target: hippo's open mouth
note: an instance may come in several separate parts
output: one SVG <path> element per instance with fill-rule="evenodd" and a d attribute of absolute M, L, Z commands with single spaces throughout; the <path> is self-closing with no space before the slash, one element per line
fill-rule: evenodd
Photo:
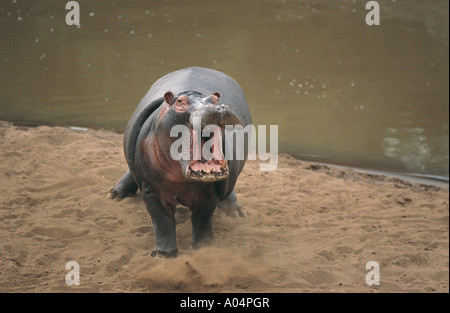
<path fill-rule="evenodd" d="M 229 173 L 228 162 L 224 158 L 222 143 L 222 132 L 220 131 L 212 132 L 209 137 L 201 136 L 201 144 L 197 144 L 197 134 L 194 129 L 192 132 L 192 160 L 190 160 L 187 167 L 186 176 L 187 179 L 192 181 L 207 182 L 213 182 L 228 179 Z"/>
<path fill-rule="evenodd" d="M 226 160 L 219 160 L 211 159 L 213 160 L 202 161 L 192 160 L 189 164 L 187 175 L 189 180 L 208 182 L 212 182 L 222 180 L 228 178 L 229 172 L 227 162 Z"/>

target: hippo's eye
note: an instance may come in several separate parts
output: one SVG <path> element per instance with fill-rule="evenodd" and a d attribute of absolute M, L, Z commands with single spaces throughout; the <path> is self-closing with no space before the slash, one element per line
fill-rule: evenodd
<path fill-rule="evenodd" d="M 177 98 L 175 102 L 174 101 L 175 106 L 178 111 L 183 110 L 184 110 L 189 106 L 189 102 L 187 98 L 188 97 L 183 96 L 179 96 L 181 97 Z"/>

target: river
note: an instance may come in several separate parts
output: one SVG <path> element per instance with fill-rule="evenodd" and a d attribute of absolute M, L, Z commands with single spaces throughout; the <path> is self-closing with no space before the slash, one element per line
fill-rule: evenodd
<path fill-rule="evenodd" d="M 252 112 L 254 125 L 278 125 L 279 151 L 301 158 L 358 167 L 421 175 L 449 181 L 449 2 L 445 0 L 380 0 L 380 25 L 366 25 L 366 0 L 202 0 L 120 1 L 116 0 L 80 1 L 80 27 L 66 25 L 66 1 L 0 0 L 0 119 L 26 125 L 58 125 L 102 128 L 122 132 L 136 105 L 154 81 L 169 72 L 192 65 L 213 68 L 224 72 L 238 81 L 243 89 Z"/>

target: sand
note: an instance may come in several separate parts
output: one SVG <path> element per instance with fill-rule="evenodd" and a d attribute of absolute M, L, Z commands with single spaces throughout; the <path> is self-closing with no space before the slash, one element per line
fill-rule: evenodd
<path fill-rule="evenodd" d="M 237 183 L 236 190 L 238 198 L 248 214 L 248 218 L 234 218 L 217 212 L 214 218 L 215 240 L 211 246 L 195 251 L 189 249 L 191 232 L 190 211 L 180 206 L 177 212 L 177 237 L 180 253 L 177 259 L 152 258 L 147 255 L 155 247 L 151 221 L 140 195 L 117 202 L 106 198 L 107 192 L 127 169 L 122 150 L 122 135 L 102 130 L 76 131 L 60 127 L 12 127 L 7 123 L 0 123 L 0 292 L 296 292 L 449 292 L 449 189 L 384 176 L 357 172 L 294 159 L 287 155 L 280 155 L 278 169 L 272 172 L 259 172 L 259 161 L 248 162 Z M 65 278 L 70 271 L 65 265 L 74 260 L 80 265 L 80 285 L 67 286 Z M 380 285 L 367 285 L 365 276 L 374 268 L 366 269 L 366 264 L 371 261 L 379 263 Z"/>

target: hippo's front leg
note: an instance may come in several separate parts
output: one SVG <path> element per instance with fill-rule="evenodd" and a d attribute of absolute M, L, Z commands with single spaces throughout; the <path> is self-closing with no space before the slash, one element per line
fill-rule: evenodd
<path fill-rule="evenodd" d="M 163 207 L 160 197 L 156 193 L 150 192 L 145 192 L 146 189 L 143 188 L 143 198 L 147 209 L 151 217 L 154 230 L 154 235 L 156 244 L 154 249 L 150 255 L 151 257 L 160 256 L 170 258 L 177 256 L 178 252 L 176 240 L 176 223 L 174 213 L 175 213 L 173 209 Z"/>
<path fill-rule="evenodd" d="M 202 201 L 197 202 L 192 209 L 191 221 L 192 223 L 192 240 L 191 245 L 193 249 L 199 248 L 202 244 L 207 243 L 213 239 L 213 215 L 219 199 L 212 197 L 214 198 L 207 198 Z"/>

